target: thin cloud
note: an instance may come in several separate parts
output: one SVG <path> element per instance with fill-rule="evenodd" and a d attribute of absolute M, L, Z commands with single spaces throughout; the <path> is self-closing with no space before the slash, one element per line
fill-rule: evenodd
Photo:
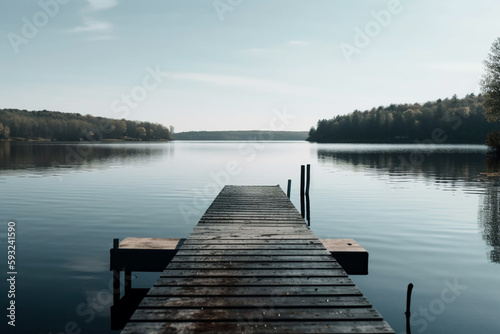
<path fill-rule="evenodd" d="M 110 24 L 105 22 L 101 22 L 94 19 L 88 17 L 84 17 L 83 19 L 84 23 L 82 26 L 78 26 L 68 31 L 74 33 L 95 32 L 109 31 L 114 27 Z"/>
<path fill-rule="evenodd" d="M 174 73 L 171 78 L 176 79 L 213 84 L 221 86 L 244 88 L 267 93 L 272 93 L 286 95 L 292 95 L 302 97 L 319 97 L 324 98 L 329 96 L 323 91 L 315 88 L 292 85 L 286 83 L 275 81 L 252 78 L 232 76 L 195 73 Z"/>
<path fill-rule="evenodd" d="M 82 17 L 83 24 L 67 31 L 70 33 L 89 34 L 93 34 L 95 35 L 82 39 L 86 41 L 92 41 L 113 40 L 118 38 L 112 34 L 113 26 L 111 23 L 99 21 L 91 17 L 92 13 L 109 9 L 118 5 L 118 0 L 86 0 L 89 4 L 81 10 L 80 14 Z"/>

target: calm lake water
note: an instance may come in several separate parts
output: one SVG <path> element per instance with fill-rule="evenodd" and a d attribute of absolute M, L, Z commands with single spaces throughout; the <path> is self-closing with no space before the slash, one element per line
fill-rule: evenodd
<path fill-rule="evenodd" d="M 412 304 L 412 333 L 500 333 L 500 164 L 487 160 L 484 146 L 351 145 L 320 145 L 303 142 L 200 142 L 96 144 L 92 145 L 17 143 L 0 142 L 0 244 L 3 251 L 3 277 L 7 277 L 7 226 L 9 221 L 16 222 L 16 329 L 7 325 L 8 286 L 5 278 L 0 285 L 3 311 L 0 333 L 117 333 L 110 329 L 110 288 L 109 253 L 113 238 L 138 237 L 186 237 L 224 184 L 251 185 L 279 185 L 286 190 L 287 179 L 292 179 L 292 201 L 299 208 L 298 186 L 301 164 L 311 163 L 311 228 L 319 238 L 354 238 L 370 252 L 369 275 L 351 277 L 398 334 L 405 331 L 406 287 L 411 281 L 414 285 Z M 150 287 L 159 275 L 154 273 L 135 273 L 133 287 Z M 228 165 L 237 164 L 236 172 L 229 174 Z"/>

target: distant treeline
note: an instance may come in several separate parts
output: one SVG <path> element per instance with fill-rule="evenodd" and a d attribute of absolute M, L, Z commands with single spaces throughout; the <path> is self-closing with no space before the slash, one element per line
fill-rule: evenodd
<path fill-rule="evenodd" d="M 458 143 L 471 143 L 484 144 L 488 133 L 499 128 L 498 123 L 488 123 L 484 117 L 482 103 L 483 99 L 482 95 L 469 94 L 460 100 L 455 94 L 452 98 L 441 99 L 423 104 L 392 104 L 387 107 L 382 106 L 363 111 L 356 110 L 351 114 L 339 116 L 329 120 L 325 119 L 318 121 L 317 126 L 309 131 L 308 141 L 324 143 L 340 143 L 344 142 L 355 143 L 393 143 L 397 142 Z"/>
<path fill-rule="evenodd" d="M 119 120 L 75 113 L 65 113 L 45 110 L 41 111 L 32 111 L 12 109 L 4 109 L 0 111 L 0 139 L 30 139 L 39 140 L 41 139 L 63 141 L 78 141 L 87 140 L 91 141 L 110 140 L 142 140 L 147 141 L 172 140 L 174 135 L 172 127 L 168 128 L 160 124 L 146 122 L 132 121 L 123 119 Z"/>
<path fill-rule="evenodd" d="M 197 131 L 176 133 L 175 138 L 177 140 L 225 140 L 229 141 L 234 140 L 273 140 L 280 141 L 299 140 L 303 141 L 307 138 L 308 134 L 306 131 L 301 132 L 299 131 L 264 131 L 253 130 L 249 131 Z"/>

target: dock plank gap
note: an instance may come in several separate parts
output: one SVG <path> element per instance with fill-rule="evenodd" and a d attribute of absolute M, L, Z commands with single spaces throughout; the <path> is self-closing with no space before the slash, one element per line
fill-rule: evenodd
<path fill-rule="evenodd" d="M 344 263 L 357 262 L 359 267 L 350 268 L 354 274 L 367 274 L 368 253 L 352 239 L 318 239 L 307 226 L 300 214 L 279 186 L 225 186 L 186 239 L 130 238 L 115 243 L 111 253 L 111 269 L 118 280 L 120 271 L 125 271 L 126 288 L 130 289 L 130 271 L 161 271 L 160 277 L 139 304 L 123 329 L 122 334 L 155 333 L 368 333 L 395 333 L 390 326 L 364 296 L 349 277 Z"/>

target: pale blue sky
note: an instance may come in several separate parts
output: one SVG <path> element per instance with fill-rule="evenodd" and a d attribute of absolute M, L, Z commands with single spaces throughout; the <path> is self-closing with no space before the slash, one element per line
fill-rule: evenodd
<path fill-rule="evenodd" d="M 1 0 L 0 21 L 0 108 L 43 109 L 149 121 L 175 126 L 177 131 L 269 128 L 276 111 L 285 109 L 295 117 L 284 126 L 284 130 L 307 130 L 320 119 L 392 103 L 421 102 L 479 91 L 482 65 L 495 38 L 500 37 L 500 2 L 488 0 L 469 1 L 461 0 L 316 1 L 222 0 L 161 1 L 145 0 L 67 0 L 13 1 Z"/>

